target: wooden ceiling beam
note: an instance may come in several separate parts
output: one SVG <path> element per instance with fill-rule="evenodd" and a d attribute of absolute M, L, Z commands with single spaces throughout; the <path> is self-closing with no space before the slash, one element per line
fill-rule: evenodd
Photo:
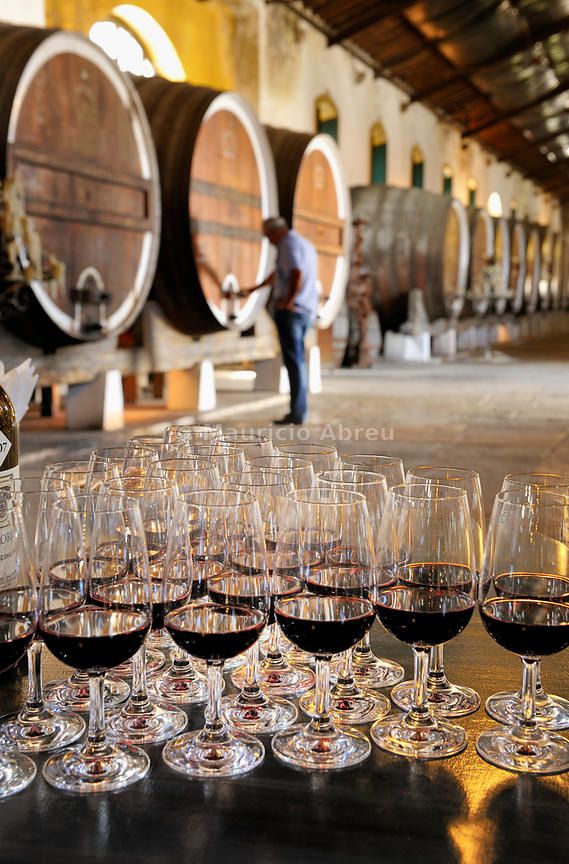
<path fill-rule="evenodd" d="M 367 10 L 366 14 L 359 17 L 352 18 L 352 22 L 345 27 L 337 30 L 328 40 L 328 45 L 331 46 L 342 42 L 368 29 L 378 23 L 384 18 L 390 15 L 401 13 L 407 6 L 411 5 L 414 0 L 384 0 L 384 2 L 376 2 L 371 10 Z"/>
<path fill-rule="evenodd" d="M 478 124 L 463 131 L 462 137 L 467 138 L 489 129 L 514 118 L 535 107 L 537 107 L 547 101 L 561 95 L 569 90 L 569 79 L 564 79 L 556 87 L 551 90 L 547 91 L 540 96 L 513 109 L 503 111 L 494 106 L 494 110 L 498 113 L 497 117 L 491 120 Z"/>

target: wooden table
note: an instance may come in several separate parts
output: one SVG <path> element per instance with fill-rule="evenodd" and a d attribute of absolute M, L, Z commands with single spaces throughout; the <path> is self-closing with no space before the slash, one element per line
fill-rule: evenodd
<path fill-rule="evenodd" d="M 140 783 L 114 794 L 71 796 L 50 788 L 40 775 L 44 757 L 38 759 L 38 775 L 30 788 L 0 804 L 0 861 L 4 864 L 54 862 L 110 862 L 155 864 L 193 862 L 212 864 L 290 864 L 379 862 L 487 864 L 565 864 L 569 859 L 569 774 L 542 778 L 516 775 L 490 767 L 478 757 L 473 744 L 477 734 L 494 723 L 481 711 L 462 721 L 470 734 L 468 749 L 454 759 L 417 763 L 383 753 L 373 744 L 371 759 L 356 769 L 328 774 L 303 773 L 278 764 L 271 754 L 268 739 L 265 763 L 251 775 L 230 781 L 190 781 L 166 768 L 161 759 L 161 746 L 149 748 L 152 762 L 151 774 Z M 491 642 L 477 617 L 466 631 L 445 649 L 447 673 L 454 682 L 476 686 L 483 701 L 493 692 L 520 686 L 520 661 Z M 544 685 L 548 691 L 567 696 L 569 689 L 568 653 L 544 662 Z M 26 674 L 15 670 L 0 678 L 0 709 L 12 710 L 22 701 Z M 375 625 L 372 637 L 375 650 L 400 661 L 410 670 L 410 652 Z M 46 653 L 44 668 L 46 680 L 69 672 Z M 190 728 L 198 728 L 202 721 L 202 708 L 190 711 Z"/>

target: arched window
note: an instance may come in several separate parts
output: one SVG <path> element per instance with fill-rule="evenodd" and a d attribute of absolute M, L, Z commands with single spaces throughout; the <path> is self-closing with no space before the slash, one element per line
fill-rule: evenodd
<path fill-rule="evenodd" d="M 476 201 L 477 185 L 476 181 L 472 178 L 470 178 L 467 183 L 468 193 L 468 207 L 472 208 L 476 208 Z"/>
<path fill-rule="evenodd" d="M 94 22 L 89 33 L 90 39 L 101 47 L 109 57 L 117 62 L 121 70 L 146 77 L 158 74 L 172 81 L 186 81 L 186 76 L 183 66 L 172 42 L 157 21 L 146 10 L 131 4 L 121 4 L 113 9 L 107 20 Z"/>
<path fill-rule="evenodd" d="M 315 103 L 316 123 L 317 132 L 328 134 L 338 142 L 338 113 L 337 108 L 334 102 L 328 94 L 324 94 L 317 98 Z"/>
<path fill-rule="evenodd" d="M 385 131 L 381 123 L 377 122 L 372 126 L 370 135 L 371 153 L 371 184 L 385 184 L 387 181 L 387 145 Z"/>
<path fill-rule="evenodd" d="M 442 193 L 445 195 L 452 195 L 452 189 L 453 181 L 452 170 L 450 166 L 447 164 L 443 166 L 442 177 Z"/>
<path fill-rule="evenodd" d="M 414 146 L 411 155 L 411 185 L 416 188 L 423 188 L 424 182 L 424 157 L 422 151 L 418 146 Z"/>

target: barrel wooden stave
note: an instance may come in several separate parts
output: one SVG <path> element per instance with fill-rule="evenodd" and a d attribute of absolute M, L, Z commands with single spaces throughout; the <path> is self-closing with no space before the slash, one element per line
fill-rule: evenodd
<path fill-rule="evenodd" d="M 49 350 L 71 341 L 121 333 L 137 316 L 149 291 L 157 255 L 160 214 L 158 174 L 152 141 L 143 111 L 132 85 L 100 49 L 79 35 L 56 31 L 0 25 L 0 57 L 7 72 L 0 88 L 0 177 L 20 175 L 24 188 L 27 215 L 32 217 L 42 240 L 43 250 L 66 264 L 65 289 L 55 292 L 43 282 L 33 282 L 27 314 L 9 319 L 6 323 L 19 337 Z M 89 269 L 94 267 L 110 297 L 106 304 L 102 330 L 86 332 L 76 317 L 71 291 Z"/>

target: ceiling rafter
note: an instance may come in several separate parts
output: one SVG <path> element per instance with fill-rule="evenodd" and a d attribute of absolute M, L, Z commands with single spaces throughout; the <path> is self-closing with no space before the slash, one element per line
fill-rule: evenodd
<path fill-rule="evenodd" d="M 462 134 L 463 138 L 471 137 L 518 116 L 568 91 L 569 89 L 569 78 L 562 81 L 554 88 L 545 92 L 539 96 L 513 109 L 502 111 L 496 108 L 498 116 L 492 120 L 486 121 L 475 126 L 465 130 Z"/>

